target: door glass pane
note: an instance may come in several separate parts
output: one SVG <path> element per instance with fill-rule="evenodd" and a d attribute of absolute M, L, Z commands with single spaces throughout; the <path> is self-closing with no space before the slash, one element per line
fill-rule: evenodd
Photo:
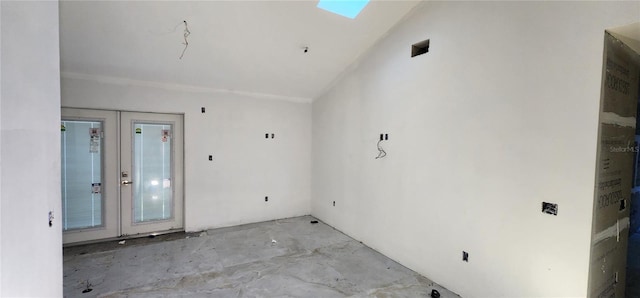
<path fill-rule="evenodd" d="M 98 121 L 87 121 L 63 120 L 61 126 L 61 135 L 62 183 L 63 227 L 64 231 L 102 226 L 102 139 L 102 123 Z"/>
<path fill-rule="evenodd" d="M 134 135 L 133 178 L 134 223 L 168 219 L 172 218 L 173 197 L 172 178 L 172 152 L 171 137 L 172 125 L 165 124 L 134 123 Z"/>

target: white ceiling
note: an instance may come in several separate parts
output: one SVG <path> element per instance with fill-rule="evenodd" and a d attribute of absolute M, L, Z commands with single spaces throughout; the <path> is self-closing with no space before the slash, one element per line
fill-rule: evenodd
<path fill-rule="evenodd" d="M 156 84 L 183 85 L 214 90 L 262 94 L 297 100 L 309 100 L 318 97 L 334 79 L 420 2 L 413 1 L 371 1 L 356 19 L 350 19 L 316 8 L 317 1 L 60 1 L 61 68 L 64 76 L 112 77 Z M 188 37 L 188 47 L 182 59 L 184 26 L 183 20 L 187 21 L 191 33 Z M 309 53 L 304 53 L 303 46 L 309 46 Z"/>

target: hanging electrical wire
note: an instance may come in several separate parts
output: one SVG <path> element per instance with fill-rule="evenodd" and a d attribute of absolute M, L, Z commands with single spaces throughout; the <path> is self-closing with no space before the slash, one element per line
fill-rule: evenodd
<path fill-rule="evenodd" d="M 183 35 L 184 39 L 184 43 L 183 43 L 185 46 L 183 50 L 181 55 L 180 55 L 179 59 L 182 59 L 186 51 L 189 44 L 187 38 L 190 34 L 190 33 L 187 22 L 185 19 L 184 23 L 185 27 Z"/>
<path fill-rule="evenodd" d="M 378 142 L 377 144 L 377 148 L 379 152 L 378 156 L 376 157 L 375 158 L 375 159 L 379 159 L 385 157 L 387 154 L 385 150 L 380 145 L 383 140 L 382 141 L 382 137 Z"/>

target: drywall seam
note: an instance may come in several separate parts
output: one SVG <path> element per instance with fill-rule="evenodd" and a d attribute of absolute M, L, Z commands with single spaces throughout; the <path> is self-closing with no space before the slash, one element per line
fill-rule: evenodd
<path fill-rule="evenodd" d="M 610 124 L 622 126 L 635 128 L 636 126 L 636 119 L 633 117 L 623 117 L 615 113 L 609 112 L 603 112 L 601 116 L 601 123 L 606 124 Z"/>
<path fill-rule="evenodd" d="M 266 99 L 277 100 L 300 103 L 309 103 L 313 102 L 310 98 L 285 96 L 253 92 L 213 88 L 198 86 L 150 81 L 139 80 L 117 77 L 94 75 L 70 72 L 61 72 L 61 76 L 64 78 L 95 81 L 102 83 L 108 83 L 125 86 L 135 86 L 157 88 L 166 90 L 198 93 L 221 94 L 230 94 L 248 96 L 248 97 Z"/>

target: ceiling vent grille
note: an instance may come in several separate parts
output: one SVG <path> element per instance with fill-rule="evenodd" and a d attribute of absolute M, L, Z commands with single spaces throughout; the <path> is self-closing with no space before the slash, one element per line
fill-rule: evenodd
<path fill-rule="evenodd" d="M 430 40 L 428 39 L 423 41 L 422 41 L 412 45 L 411 50 L 411 57 L 413 57 L 427 53 L 429 50 L 429 44 Z"/>

